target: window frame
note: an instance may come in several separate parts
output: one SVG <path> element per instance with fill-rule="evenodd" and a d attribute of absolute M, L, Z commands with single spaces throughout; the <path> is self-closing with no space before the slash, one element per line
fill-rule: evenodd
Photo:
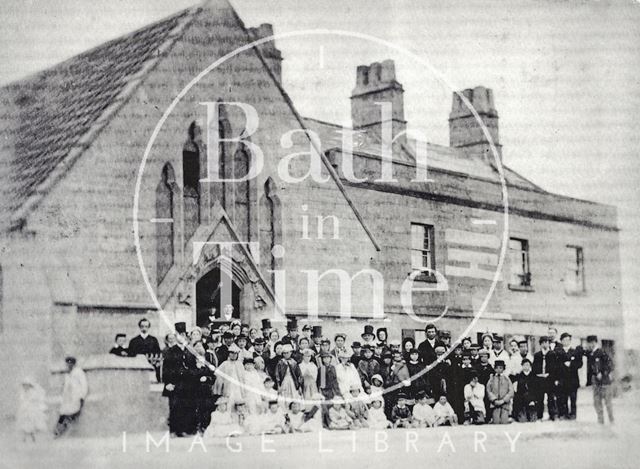
<path fill-rule="evenodd" d="M 414 279 L 416 281 L 437 282 L 435 274 L 436 268 L 436 257 L 435 252 L 436 248 L 435 235 L 435 226 L 429 223 L 415 222 L 410 222 L 410 255 L 411 271 L 412 273 L 418 270 L 413 264 L 413 258 L 414 252 L 420 252 L 420 256 L 422 261 L 422 267 L 430 269 L 430 272 L 423 272 L 417 275 Z M 422 244 L 422 248 L 418 248 L 413 245 L 413 227 L 415 226 L 423 228 Z M 426 253 L 430 265 L 424 265 L 425 255 Z M 428 240 L 428 249 L 424 249 L 425 239 Z"/>
<path fill-rule="evenodd" d="M 529 240 L 524 238 L 514 237 L 510 237 L 508 246 L 510 267 L 508 288 L 514 290 L 529 291 L 533 289 L 532 284 L 531 266 L 530 247 Z M 517 251 L 511 247 L 513 241 L 520 243 L 520 249 L 517 250 L 522 273 L 516 274 L 520 279 L 519 283 L 512 283 L 513 269 L 513 261 L 514 257 L 513 253 Z"/>
<path fill-rule="evenodd" d="M 565 294 L 578 296 L 586 293 L 586 283 L 585 264 L 584 249 L 582 246 L 573 244 L 567 244 L 566 248 L 571 250 L 571 253 L 575 255 L 573 259 L 573 269 L 570 271 L 575 275 L 574 279 L 575 281 L 574 285 L 578 287 L 574 289 L 569 289 L 565 277 Z M 565 272 L 568 273 L 569 269 Z"/>

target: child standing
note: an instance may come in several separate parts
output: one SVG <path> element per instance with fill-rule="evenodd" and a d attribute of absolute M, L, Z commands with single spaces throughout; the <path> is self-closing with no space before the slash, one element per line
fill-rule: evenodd
<path fill-rule="evenodd" d="M 454 426 L 458 424 L 457 417 L 455 412 L 447 400 L 447 396 L 443 394 L 439 398 L 438 402 L 435 404 L 433 409 L 436 416 L 436 421 L 434 426 Z"/>
<path fill-rule="evenodd" d="M 505 424 L 510 423 L 511 404 L 514 394 L 513 386 L 510 379 L 503 374 L 506 366 L 504 360 L 496 360 L 494 364 L 495 372 L 488 381 L 486 388 L 486 394 L 492 408 L 492 422 L 495 424 Z"/>
<path fill-rule="evenodd" d="M 21 382 L 20 403 L 16 415 L 16 424 L 23 436 L 23 442 L 30 438 L 34 443 L 36 440 L 36 433 L 46 431 L 46 412 L 45 393 L 42 387 L 37 384 L 32 378 L 28 377 Z"/>

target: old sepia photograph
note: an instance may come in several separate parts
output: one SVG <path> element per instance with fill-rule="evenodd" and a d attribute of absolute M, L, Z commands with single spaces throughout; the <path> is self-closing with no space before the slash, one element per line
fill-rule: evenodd
<path fill-rule="evenodd" d="M 354 468 L 637 468 L 640 460 L 640 217 L 640 0 L 0 0 L 0 468 L 52 469 L 220 467 L 244 469 Z"/>

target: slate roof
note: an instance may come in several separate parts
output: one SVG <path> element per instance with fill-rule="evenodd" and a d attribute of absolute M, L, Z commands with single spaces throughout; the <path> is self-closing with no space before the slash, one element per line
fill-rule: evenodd
<path fill-rule="evenodd" d="M 50 175 L 79 144 L 87 144 L 81 140 L 96 123 L 136 74 L 140 72 L 148 61 L 154 58 L 173 30 L 189 16 L 190 10 L 185 10 L 150 26 L 109 42 L 34 75 L 0 88 L 0 232 L 10 227 L 11 218 L 31 197 L 35 196 Z"/>

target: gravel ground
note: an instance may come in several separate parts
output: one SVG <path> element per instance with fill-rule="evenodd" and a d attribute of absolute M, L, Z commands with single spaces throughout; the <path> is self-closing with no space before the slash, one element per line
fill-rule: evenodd
<path fill-rule="evenodd" d="M 150 435 L 137 434 L 107 438 L 71 438 L 55 441 L 44 437 L 36 443 L 23 443 L 13 434 L 5 432 L 0 443 L 1 456 L 0 467 L 15 468 L 115 468 L 132 469 L 176 467 L 212 467 L 222 464 L 228 467 L 250 467 L 254 469 L 298 468 L 310 464 L 313 468 L 348 469 L 366 465 L 368 469 L 399 469 L 398 465 L 420 467 L 426 465 L 483 468 L 537 468 L 544 466 L 558 468 L 640 468 L 640 393 L 634 391 L 615 401 L 616 425 L 597 425 L 588 392 L 583 394 L 577 422 L 544 422 L 495 426 L 443 428 L 435 429 L 343 432 L 323 432 L 315 434 L 244 437 L 227 440 L 169 439 L 168 453 L 161 432 Z"/>

